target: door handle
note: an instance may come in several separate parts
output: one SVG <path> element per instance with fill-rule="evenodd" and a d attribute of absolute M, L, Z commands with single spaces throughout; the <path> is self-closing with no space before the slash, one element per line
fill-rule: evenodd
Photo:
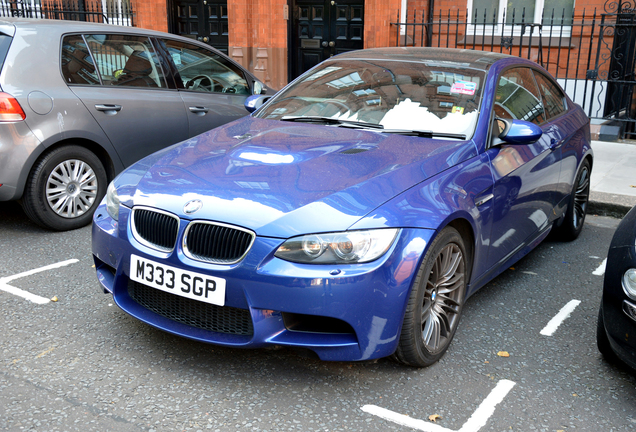
<path fill-rule="evenodd" d="M 95 107 L 97 110 L 103 112 L 108 115 L 114 115 L 122 109 L 122 105 L 106 104 L 96 104 Z"/>
<path fill-rule="evenodd" d="M 331 41 L 330 41 L 328 45 L 330 46 L 328 47 L 333 47 L 335 46 L 335 42 Z"/>
<path fill-rule="evenodd" d="M 189 109 L 189 111 L 195 114 L 200 115 L 205 115 L 209 110 L 210 109 L 206 107 L 190 106 Z"/>
<path fill-rule="evenodd" d="M 553 151 L 560 147 L 563 142 L 563 140 L 558 140 L 554 138 L 552 138 L 550 144 L 550 150 Z"/>

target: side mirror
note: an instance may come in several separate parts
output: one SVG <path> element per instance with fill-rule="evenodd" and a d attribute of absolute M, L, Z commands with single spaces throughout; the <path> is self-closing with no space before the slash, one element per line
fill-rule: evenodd
<path fill-rule="evenodd" d="M 519 120 L 496 118 L 495 121 L 495 127 L 498 127 L 499 131 L 498 138 L 509 144 L 527 144 L 535 142 L 541 137 L 543 132 L 540 127 L 530 122 Z"/>
<path fill-rule="evenodd" d="M 263 83 L 262 83 L 258 80 L 254 82 L 253 87 L 253 95 L 258 95 L 262 94 L 264 87 Z"/>
<path fill-rule="evenodd" d="M 244 104 L 246 110 L 251 113 L 255 111 L 263 105 L 267 101 L 273 96 L 270 95 L 252 95 L 247 97 Z"/>

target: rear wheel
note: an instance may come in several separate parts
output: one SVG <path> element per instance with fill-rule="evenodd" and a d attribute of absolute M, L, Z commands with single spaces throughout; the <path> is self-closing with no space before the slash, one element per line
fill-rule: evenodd
<path fill-rule="evenodd" d="M 582 231 L 587 211 L 587 207 L 589 199 L 590 185 L 590 179 L 591 169 L 589 161 L 585 160 L 581 166 L 576 177 L 564 221 L 561 226 L 557 228 L 557 234 L 560 239 L 566 241 L 571 241 L 576 239 Z"/>
<path fill-rule="evenodd" d="M 58 148 L 42 156 L 32 170 L 26 184 L 24 196 L 21 203 L 24 210 L 28 217 L 40 226 L 60 231 L 78 228 L 90 223 L 93 213 L 104 195 L 107 184 L 107 178 L 105 170 L 97 156 L 88 150 L 79 146 L 71 145 Z"/>
<path fill-rule="evenodd" d="M 422 367 L 431 365 L 440 359 L 449 347 L 457 328 L 465 299 L 467 278 L 466 273 L 467 264 L 464 243 L 459 233 L 453 227 L 446 227 L 435 239 L 426 254 L 416 276 L 407 307 L 399 343 L 394 356 L 400 362 L 411 366 Z"/>

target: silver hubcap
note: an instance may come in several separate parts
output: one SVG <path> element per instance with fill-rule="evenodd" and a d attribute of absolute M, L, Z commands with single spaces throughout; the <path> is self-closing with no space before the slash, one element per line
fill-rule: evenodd
<path fill-rule="evenodd" d="M 423 342 L 430 353 L 437 353 L 446 346 L 457 324 L 464 294 L 464 279 L 465 275 L 463 255 L 457 244 L 451 243 L 445 247 L 436 258 L 427 282 L 422 309 L 421 322 Z"/>
<path fill-rule="evenodd" d="M 60 216 L 67 218 L 73 218 L 78 217 L 87 212 L 92 206 L 97 196 L 98 184 L 97 178 L 91 167 L 86 163 L 80 160 L 67 160 L 56 166 L 48 177 L 45 190 L 46 198 L 51 209 Z"/>

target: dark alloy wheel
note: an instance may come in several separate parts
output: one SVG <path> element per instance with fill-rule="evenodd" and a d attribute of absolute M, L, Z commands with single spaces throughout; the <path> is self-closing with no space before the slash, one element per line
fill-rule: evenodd
<path fill-rule="evenodd" d="M 406 310 L 401 336 L 395 355 L 396 359 L 405 364 L 418 367 L 429 366 L 441 358 L 451 343 L 459 322 L 465 298 L 467 278 L 466 273 L 466 254 L 463 239 L 453 227 L 445 227 L 433 242 L 426 254 L 416 277 Z"/>
<path fill-rule="evenodd" d="M 557 228 L 557 234 L 561 240 L 567 241 L 571 241 L 576 239 L 582 231 L 586 215 L 589 198 L 590 186 L 590 179 L 591 169 L 589 161 L 585 160 L 579 169 L 574 183 L 572 192 L 564 220 L 561 226 Z"/>

